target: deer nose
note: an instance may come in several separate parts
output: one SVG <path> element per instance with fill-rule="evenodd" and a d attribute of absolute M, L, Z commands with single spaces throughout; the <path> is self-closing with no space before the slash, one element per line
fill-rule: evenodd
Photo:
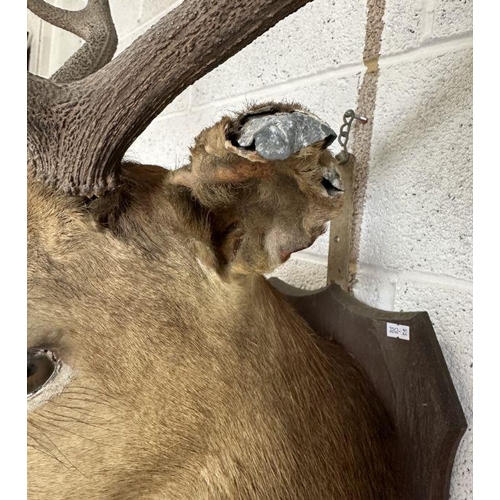
<path fill-rule="evenodd" d="M 335 169 L 330 169 L 323 172 L 323 176 L 321 182 L 323 186 L 326 190 L 329 196 L 333 196 L 335 193 L 344 191 L 344 186 L 338 173 Z"/>

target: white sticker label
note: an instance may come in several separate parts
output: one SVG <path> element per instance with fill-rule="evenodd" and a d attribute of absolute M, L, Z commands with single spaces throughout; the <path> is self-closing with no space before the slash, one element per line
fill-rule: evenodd
<path fill-rule="evenodd" d="M 405 325 L 400 325 L 391 323 L 387 323 L 387 336 L 393 338 L 397 338 L 405 340 L 410 340 L 410 327 Z"/>

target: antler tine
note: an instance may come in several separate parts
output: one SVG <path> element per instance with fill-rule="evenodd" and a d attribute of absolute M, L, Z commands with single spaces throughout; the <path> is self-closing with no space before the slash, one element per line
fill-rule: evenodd
<path fill-rule="evenodd" d="M 72 33 L 87 41 L 50 79 L 57 83 L 66 83 L 82 79 L 103 67 L 111 60 L 116 50 L 118 41 L 116 31 L 112 19 L 108 0 L 88 0 L 87 6 L 78 11 L 69 11 L 48 4 L 43 0 L 27 0 L 28 8 L 37 16 L 49 23 Z"/>
<path fill-rule="evenodd" d="M 300 8 L 311 0 L 209 0 L 186 0 L 168 14 L 117 57 L 92 75 L 89 67 L 75 68 L 59 74 L 50 82 L 56 89 L 47 97 L 44 87 L 47 82 L 35 81 L 29 86 L 30 101 L 28 117 L 28 138 L 31 170 L 35 177 L 68 194 L 88 196 L 100 196 L 120 185 L 121 160 L 131 144 L 158 114 L 178 95 L 190 85 L 240 50 L 280 20 Z M 112 26 L 107 0 L 90 0 L 87 12 L 100 9 L 100 29 L 105 29 L 103 25 Z M 67 15 L 46 6 L 44 8 L 60 24 L 68 25 Z M 28 0 L 31 6 L 45 4 L 39 0 Z M 77 71 L 79 81 L 72 81 Z M 69 63 L 79 56 L 78 52 Z"/>

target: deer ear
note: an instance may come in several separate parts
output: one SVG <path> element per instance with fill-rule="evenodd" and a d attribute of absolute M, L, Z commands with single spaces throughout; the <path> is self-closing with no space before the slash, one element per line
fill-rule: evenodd
<path fill-rule="evenodd" d="M 254 113 L 245 115 L 230 126 L 226 132 L 227 141 L 226 148 L 239 155 L 253 161 L 261 162 L 281 160 L 285 160 L 305 147 L 319 143 L 325 148 L 331 144 L 337 136 L 327 123 L 310 113 L 301 110 L 285 111 L 278 111 L 270 107 L 261 109 Z"/>

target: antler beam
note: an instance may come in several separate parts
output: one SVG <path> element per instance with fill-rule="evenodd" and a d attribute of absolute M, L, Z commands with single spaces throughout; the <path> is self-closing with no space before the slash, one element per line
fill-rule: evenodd
<path fill-rule="evenodd" d="M 28 110 L 28 148 L 32 173 L 67 193 L 90 196 L 102 194 L 119 184 L 120 162 L 127 149 L 154 118 L 179 94 L 191 84 L 236 53 L 279 21 L 311 0 L 257 0 L 250 2 L 243 0 L 185 0 L 182 4 L 159 22 L 110 63 L 95 73 L 81 80 L 58 86 L 49 95 L 39 96 L 46 114 L 49 109 L 51 116 L 47 118 L 54 126 L 41 128 L 37 95 L 30 97 L 33 108 Z M 37 93 L 43 85 L 38 81 L 29 87 L 29 92 Z M 36 136 L 44 133 L 43 140 Z"/>
<path fill-rule="evenodd" d="M 111 60 L 116 50 L 118 41 L 116 31 L 114 27 L 109 6 L 108 0 L 88 0 L 86 7 L 78 11 L 68 11 L 48 4 L 43 0 L 28 0 L 27 5 L 32 12 L 42 19 L 53 25 L 75 34 L 87 42 L 50 78 L 53 82 L 65 83 L 81 79 L 93 73 L 101 68 Z"/>

